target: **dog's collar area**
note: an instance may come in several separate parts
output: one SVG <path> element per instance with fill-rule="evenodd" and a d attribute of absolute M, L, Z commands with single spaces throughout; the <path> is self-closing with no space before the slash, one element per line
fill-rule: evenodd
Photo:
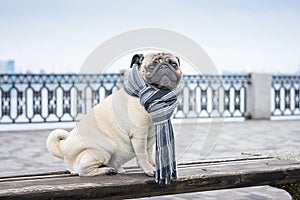
<path fill-rule="evenodd" d="M 170 91 L 166 86 L 162 86 L 158 84 L 153 83 L 152 82 L 150 86 L 156 90 L 166 90 Z"/>

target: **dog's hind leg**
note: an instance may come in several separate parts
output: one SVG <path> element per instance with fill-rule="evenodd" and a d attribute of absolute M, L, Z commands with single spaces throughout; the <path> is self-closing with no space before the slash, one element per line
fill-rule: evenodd
<path fill-rule="evenodd" d="M 79 175 L 82 176 L 89 176 L 106 175 L 104 174 L 110 175 L 117 174 L 117 170 L 112 167 L 106 166 L 110 158 L 110 157 L 102 155 L 98 151 L 94 151 L 89 149 L 87 149 L 80 154 L 77 159 L 79 166 Z"/>

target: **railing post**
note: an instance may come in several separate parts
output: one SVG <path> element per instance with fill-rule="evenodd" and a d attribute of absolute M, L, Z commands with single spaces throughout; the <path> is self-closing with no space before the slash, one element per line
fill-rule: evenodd
<path fill-rule="evenodd" d="M 246 119 L 270 119 L 271 115 L 271 92 L 272 76 L 271 74 L 257 73 L 252 73 L 250 74 L 251 78 L 251 82 L 248 86 L 247 91 L 247 108 Z"/>
<path fill-rule="evenodd" d="M 126 70 L 128 69 L 124 70 L 121 70 L 119 71 L 120 77 L 119 85 L 120 89 L 124 87 L 124 83 L 128 76 L 128 74 L 130 70 Z"/>

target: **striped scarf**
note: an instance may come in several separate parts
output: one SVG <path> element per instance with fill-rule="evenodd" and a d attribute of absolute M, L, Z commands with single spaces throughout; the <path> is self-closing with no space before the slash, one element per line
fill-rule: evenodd
<path fill-rule="evenodd" d="M 156 149 L 155 160 L 156 168 L 155 177 L 156 181 L 160 184 L 169 184 L 171 181 L 171 179 L 177 179 L 177 170 L 175 154 L 175 146 L 173 128 L 171 123 L 170 118 L 173 112 L 177 105 L 177 98 L 179 91 L 161 90 L 156 90 L 147 84 L 144 79 L 139 72 L 138 65 L 134 63 L 133 68 L 124 84 L 124 88 L 127 93 L 132 96 L 138 97 L 140 98 L 140 102 L 145 108 L 150 115 L 153 123 L 155 127 L 156 135 Z"/>

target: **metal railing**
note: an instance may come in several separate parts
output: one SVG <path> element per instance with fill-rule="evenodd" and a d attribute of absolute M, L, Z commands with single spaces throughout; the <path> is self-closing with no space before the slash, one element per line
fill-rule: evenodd
<path fill-rule="evenodd" d="M 271 110 L 272 116 L 300 116 L 300 76 L 294 75 L 293 76 L 289 75 L 274 75 L 272 78 L 271 99 L 272 99 L 271 104 Z"/>
<path fill-rule="evenodd" d="M 47 75 L 31 74 L 27 75 L 23 74 L 9 75 L 3 73 L 0 77 L 0 124 L 27 123 L 62 122 L 76 121 L 92 107 L 116 90 L 122 87 L 122 78 L 121 74 L 103 74 L 99 75 L 89 74 L 51 74 Z M 250 80 L 248 76 L 238 75 L 215 76 L 203 75 L 184 75 L 182 82 L 183 91 L 179 97 L 179 103 L 174 115 L 175 118 L 198 118 L 221 117 L 244 117 L 246 110 L 246 103 L 247 85 Z"/>
<path fill-rule="evenodd" d="M 20 74 L 14 75 L 0 75 L 0 124 L 19 123 L 59 122 L 64 122 L 75 121 L 90 108 L 98 103 L 103 99 L 114 91 L 120 88 L 120 74 L 103 74 L 99 75 L 89 74 L 58 74 L 42 75 L 32 74 L 28 75 Z"/>
<path fill-rule="evenodd" d="M 246 112 L 246 104 L 247 86 L 250 82 L 250 77 L 245 75 L 225 75 L 221 76 L 201 75 L 185 75 L 182 82 L 183 88 L 182 92 L 179 98 L 179 104 L 174 116 L 176 118 L 194 118 L 227 117 L 244 117 Z"/>

